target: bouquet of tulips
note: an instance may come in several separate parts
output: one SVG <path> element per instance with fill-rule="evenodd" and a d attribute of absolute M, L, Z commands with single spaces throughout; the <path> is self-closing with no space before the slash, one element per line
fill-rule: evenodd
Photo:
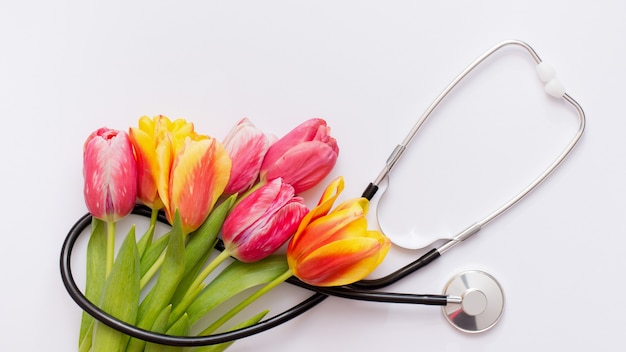
<path fill-rule="evenodd" d="M 338 177 L 330 183 L 313 209 L 308 209 L 300 194 L 321 182 L 331 171 L 337 160 L 339 148 L 325 121 L 321 119 L 307 120 L 279 139 L 268 136 L 246 119 L 241 120 L 222 141 L 196 132 L 192 123 L 182 119 L 171 120 L 164 116 L 140 117 L 138 126 L 125 131 L 102 128 L 89 135 L 84 145 L 84 196 L 88 210 L 92 216 L 91 235 L 87 248 L 85 296 L 108 314 L 143 329 L 178 336 L 201 335 L 253 325 L 262 320 L 268 311 L 242 318 L 237 324 L 226 325 L 251 302 L 292 276 L 312 285 L 321 286 L 344 285 L 363 279 L 381 263 L 390 246 L 388 239 L 378 231 L 368 230 L 366 216 L 369 202 L 363 198 L 348 199 L 332 209 L 343 188 L 343 177 Z M 176 347 L 157 345 L 133 338 L 100 323 L 83 312 L 79 340 L 79 351 L 144 351 L 181 349 Z M 137 237 L 133 225 L 116 252 L 116 222 L 130 214 L 138 204 L 148 207 L 152 215 L 146 231 Z M 206 326 L 198 326 L 202 318 L 228 299 L 251 288 L 259 288 Z M 157 218 L 162 213 L 171 225 L 166 233 L 156 233 Z M 195 351 L 222 351 L 230 345 L 199 346 Z M 218 240 L 224 241 L 224 251 L 215 250 Z M 286 255 L 276 253 L 288 241 Z"/>

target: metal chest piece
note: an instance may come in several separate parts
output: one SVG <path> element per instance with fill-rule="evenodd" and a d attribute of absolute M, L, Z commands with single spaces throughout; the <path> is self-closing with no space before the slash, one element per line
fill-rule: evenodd
<path fill-rule="evenodd" d="M 486 331 L 495 325 L 499 320 L 502 314 L 504 307 L 504 295 L 501 287 L 497 281 L 492 276 L 485 272 L 477 270 L 470 270 L 455 275 L 446 285 L 444 289 L 444 294 L 450 296 L 457 296 L 462 298 L 461 303 L 450 303 L 442 307 L 444 315 L 450 324 L 461 331 L 471 333 L 476 333 Z"/>

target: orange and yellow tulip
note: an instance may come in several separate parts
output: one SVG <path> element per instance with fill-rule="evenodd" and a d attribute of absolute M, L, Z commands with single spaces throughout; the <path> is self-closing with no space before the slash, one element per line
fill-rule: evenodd
<path fill-rule="evenodd" d="M 380 232 L 367 229 L 367 221 L 366 216 L 369 204 L 368 200 L 364 198 L 356 198 L 345 201 L 331 211 L 332 206 L 344 186 L 343 178 L 339 177 L 328 186 L 322 196 L 317 206 L 306 215 L 288 246 L 287 256 L 289 267 L 292 273 L 301 280 L 309 284 L 317 286 L 337 286 L 349 284 L 361 280 L 371 273 L 384 259 L 390 247 L 390 240 Z"/>

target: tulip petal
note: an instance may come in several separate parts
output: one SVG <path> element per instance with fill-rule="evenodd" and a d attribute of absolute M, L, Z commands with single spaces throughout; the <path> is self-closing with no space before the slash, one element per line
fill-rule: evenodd
<path fill-rule="evenodd" d="M 330 129 L 322 119 L 310 119 L 298 126 L 280 139 L 269 148 L 261 166 L 260 176 L 262 180 L 271 180 L 275 178 L 282 177 L 284 181 L 291 184 L 297 193 L 310 189 L 318 183 L 331 171 L 335 164 L 339 150 L 335 139 L 330 136 Z"/>
<path fill-rule="evenodd" d="M 336 164 L 337 154 L 333 149 L 323 142 L 317 141 L 309 141 L 296 145 L 283 154 L 281 158 L 277 159 L 267 171 L 265 175 L 265 179 L 270 180 L 279 177 L 283 177 L 284 181 L 292 185 L 297 193 L 305 191 L 318 184 L 323 178 L 327 176 Z"/>
<path fill-rule="evenodd" d="M 152 118 L 143 115 L 139 120 L 137 128 L 130 128 L 129 131 L 135 150 L 139 167 L 138 182 L 138 196 L 141 202 L 154 209 L 161 209 L 164 205 L 168 206 L 170 198 L 168 190 L 170 173 L 174 155 L 183 148 L 185 139 L 189 137 L 196 137 L 193 125 L 182 118 L 172 121 L 165 116 L 159 115 Z"/>
<path fill-rule="evenodd" d="M 344 187 L 344 182 L 343 177 L 339 176 L 330 183 L 326 188 L 319 201 L 317 206 L 309 211 L 309 212 L 302 221 L 299 227 L 298 231 L 291 242 L 298 242 L 297 238 L 299 233 L 311 222 L 320 217 L 325 215 L 329 212 L 338 196 L 343 191 Z"/>
<path fill-rule="evenodd" d="M 273 253 L 289 239 L 297 229 L 301 220 L 306 214 L 308 210 L 301 199 L 296 199 L 278 209 L 268 217 L 259 219 L 258 221 L 243 232 L 232 250 L 229 247 L 229 252 L 237 259 L 244 262 L 255 262 L 268 256 Z"/>
<path fill-rule="evenodd" d="M 230 242 L 235 240 L 234 236 L 242 232 L 265 214 L 268 208 L 276 198 L 281 188 L 282 179 L 277 179 L 267 183 L 248 195 L 239 202 L 230 213 L 223 226 L 222 232 L 224 241 Z"/>
<path fill-rule="evenodd" d="M 307 255 L 310 250 L 319 246 L 319 244 L 349 236 L 354 233 L 358 234 L 366 230 L 367 226 L 367 221 L 364 217 L 365 213 L 363 208 L 367 208 L 368 201 L 364 198 L 359 198 L 341 203 L 343 208 L 337 208 L 328 214 L 327 212 L 343 188 L 343 178 L 339 177 L 328 187 L 320 200 L 320 205 L 312 210 L 302 221 L 298 230 L 289 244 L 289 247 L 295 257 Z M 294 248 L 299 248 L 298 253 Z M 328 192 L 333 190 L 337 193 Z"/>
<path fill-rule="evenodd" d="M 137 171 L 138 197 L 141 202 L 154 209 L 160 209 L 163 205 L 158 193 L 157 178 L 159 167 L 156 152 L 156 147 L 154 138 L 144 131 L 139 128 L 129 128 L 129 135 L 135 149 L 137 164 Z"/>
<path fill-rule="evenodd" d="M 342 213 L 333 213 L 309 225 L 300 236 L 297 246 L 289 247 L 290 252 L 290 256 L 294 262 L 303 260 L 314 251 L 328 243 L 344 239 L 355 238 L 360 236 L 367 231 L 367 221 L 364 217 L 348 218 L 342 218 Z"/>
<path fill-rule="evenodd" d="M 188 233 L 196 229 L 202 224 L 226 186 L 228 175 L 230 171 L 230 161 L 223 148 L 216 140 L 208 138 L 197 140 L 188 139 L 184 148 L 175 160 L 172 170 L 170 181 L 169 196 L 171 197 L 168 210 L 168 214 L 171 221 L 175 210 L 179 210 L 185 233 Z"/>
<path fill-rule="evenodd" d="M 388 251 L 389 243 L 383 235 L 373 237 L 361 237 L 336 241 L 319 248 L 299 262 L 297 266 L 291 268 L 294 274 L 303 281 L 316 286 L 336 286 L 348 284 L 361 280 L 371 273 L 380 263 Z"/>
<path fill-rule="evenodd" d="M 344 208 L 338 207 L 322 218 L 309 223 L 305 231 L 315 233 L 315 235 L 306 235 L 308 243 L 303 246 L 317 246 L 317 244 L 353 236 L 359 236 L 367 227 L 367 222 L 365 215 L 364 206 L 366 207 L 369 202 L 363 198 L 358 198 L 342 203 Z"/>
<path fill-rule="evenodd" d="M 312 118 L 302 123 L 289 132 L 271 146 L 267 153 L 263 162 L 262 169 L 266 169 L 272 165 L 284 154 L 293 147 L 304 142 L 313 140 L 318 131 L 320 125 L 326 126 L 326 122 L 322 119 L 316 118 Z"/>
<path fill-rule="evenodd" d="M 223 144 L 233 162 L 229 183 L 225 190 L 225 194 L 231 194 L 243 192 L 249 189 L 254 183 L 257 180 L 262 163 L 270 144 L 269 139 L 263 132 L 255 127 L 248 119 L 244 118 L 231 130 L 224 140 Z"/>
<path fill-rule="evenodd" d="M 170 197 L 169 184 L 173 158 L 172 153 L 171 144 L 167 141 L 162 141 L 156 145 L 156 155 L 158 166 L 158 173 L 156 176 L 158 193 L 166 209 L 166 213 L 170 213 L 175 210 L 170 209 Z"/>

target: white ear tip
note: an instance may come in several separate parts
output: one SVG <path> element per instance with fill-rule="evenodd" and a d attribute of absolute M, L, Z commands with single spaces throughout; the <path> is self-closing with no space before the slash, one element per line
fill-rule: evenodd
<path fill-rule="evenodd" d="M 546 93 L 554 97 L 559 98 L 563 97 L 565 93 L 565 89 L 563 85 L 558 79 L 554 78 L 552 79 L 546 83 L 545 88 Z"/>
<path fill-rule="evenodd" d="M 551 80 L 556 76 L 556 72 L 554 68 L 549 64 L 544 62 L 540 62 L 542 63 L 537 64 L 536 69 L 539 77 L 542 82 L 547 82 Z"/>

